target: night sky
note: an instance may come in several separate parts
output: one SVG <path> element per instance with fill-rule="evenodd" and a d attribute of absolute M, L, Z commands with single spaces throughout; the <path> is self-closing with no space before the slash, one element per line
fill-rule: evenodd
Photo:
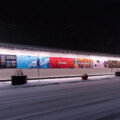
<path fill-rule="evenodd" d="M 74 50 L 79 50 L 93 52 L 120 54 L 120 0 L 87 0 L 68 0 L 64 1 L 60 0 L 47 0 L 31 1 L 23 2 L 18 0 L 14 1 L 9 0 L 9 1 L 4 0 L 4 2 L 0 2 L 0 42 L 16 43 L 21 44 L 40 46 L 59 48 Z"/>

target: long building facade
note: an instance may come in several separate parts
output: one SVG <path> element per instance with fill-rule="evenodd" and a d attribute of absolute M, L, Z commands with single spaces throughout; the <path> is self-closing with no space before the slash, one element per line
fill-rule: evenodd
<path fill-rule="evenodd" d="M 0 80 L 10 80 L 12 75 L 16 75 L 16 70 L 22 70 L 24 74 L 28 76 L 28 79 L 40 78 L 67 77 L 80 76 L 85 73 L 89 75 L 99 75 L 114 74 L 115 72 L 120 70 L 120 56 L 114 55 L 103 54 L 93 53 L 74 51 L 60 50 L 48 48 L 44 48 L 40 47 L 41 48 L 36 47 L 19 45 L 6 44 L 2 43 L 1 45 L 0 43 Z"/>

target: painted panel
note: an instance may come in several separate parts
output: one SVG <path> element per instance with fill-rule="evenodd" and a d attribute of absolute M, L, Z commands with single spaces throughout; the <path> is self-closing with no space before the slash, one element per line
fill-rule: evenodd
<path fill-rule="evenodd" d="M 108 63 L 108 67 L 111 68 L 120 68 L 120 61 L 114 60 L 109 60 Z"/>
<path fill-rule="evenodd" d="M 100 60 L 93 60 L 93 68 L 108 68 L 108 61 Z"/>
<path fill-rule="evenodd" d="M 74 58 L 69 58 L 55 57 L 50 57 L 50 68 L 74 68 Z"/>
<path fill-rule="evenodd" d="M 40 57 L 39 60 L 39 67 L 42 68 L 49 68 L 49 57 Z"/>
<path fill-rule="evenodd" d="M 16 55 L 0 55 L 0 68 L 16 68 L 17 64 L 16 66 Z"/>
<path fill-rule="evenodd" d="M 75 58 L 74 60 L 75 64 L 75 68 L 93 68 L 93 60 L 91 59 L 85 59 Z"/>
<path fill-rule="evenodd" d="M 23 69 L 32 68 L 38 68 L 39 66 L 39 60 L 37 56 L 28 56 L 20 55 L 18 56 L 17 57 L 17 68 L 25 68 Z"/>

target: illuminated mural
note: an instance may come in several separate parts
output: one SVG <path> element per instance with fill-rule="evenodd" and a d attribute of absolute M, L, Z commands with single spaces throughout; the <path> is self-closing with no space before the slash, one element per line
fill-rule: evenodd
<path fill-rule="evenodd" d="M 49 68 L 49 57 L 40 57 L 39 60 L 39 67 L 42 68 Z"/>
<path fill-rule="evenodd" d="M 111 68 L 120 68 L 120 61 L 114 60 L 109 60 L 108 63 L 108 67 Z"/>
<path fill-rule="evenodd" d="M 93 68 L 93 60 L 89 59 L 82 59 L 76 58 L 74 59 L 75 67 L 76 68 Z"/>
<path fill-rule="evenodd" d="M 0 68 L 16 68 L 17 67 L 16 64 L 16 55 L 0 55 Z"/>
<path fill-rule="evenodd" d="M 39 66 L 38 67 L 39 63 L 38 64 L 39 60 L 37 56 L 26 56 L 20 55 L 18 56 L 17 57 L 17 68 L 26 68 L 24 69 L 29 68 L 38 68 Z"/>
<path fill-rule="evenodd" d="M 108 61 L 100 60 L 93 60 L 93 68 L 108 68 Z"/>
<path fill-rule="evenodd" d="M 120 61 L 114 60 L 98 60 L 100 59 L 96 60 L 92 59 L 76 58 L 71 58 L 55 57 L 50 57 L 46 56 L 42 57 L 26 55 L 8 55 L 0 54 L 0 68 L 14 68 L 23 69 L 34 68 L 38 69 L 39 68 L 43 69 L 56 68 L 120 68 Z"/>
<path fill-rule="evenodd" d="M 50 68 L 74 68 L 74 58 L 69 58 L 55 57 L 51 57 L 49 58 L 50 62 Z"/>

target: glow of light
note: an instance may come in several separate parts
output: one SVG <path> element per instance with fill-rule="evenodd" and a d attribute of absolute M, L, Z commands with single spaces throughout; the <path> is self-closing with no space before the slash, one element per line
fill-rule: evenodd
<path fill-rule="evenodd" d="M 104 56 L 100 55 L 102 56 L 92 55 L 93 54 L 87 55 L 88 54 L 85 55 L 81 53 L 82 54 L 64 53 L 66 52 L 62 53 L 54 52 L 42 51 L 38 51 L 26 50 L 22 49 L 24 50 L 13 49 L 5 48 L 0 48 L 0 54 L 15 55 L 25 55 L 38 56 L 38 54 L 41 58 L 43 56 L 54 57 L 58 57 L 73 58 L 79 58 L 84 59 L 82 58 L 86 59 L 101 60 L 120 60 L 120 58 L 118 57 L 106 56 Z"/>

